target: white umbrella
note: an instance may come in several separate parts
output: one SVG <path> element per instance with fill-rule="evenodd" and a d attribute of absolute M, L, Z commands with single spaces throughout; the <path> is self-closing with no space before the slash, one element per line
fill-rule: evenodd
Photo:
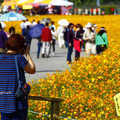
<path fill-rule="evenodd" d="M 58 24 L 62 26 L 68 26 L 69 24 L 69 23 L 66 19 L 62 19 L 58 21 Z"/>

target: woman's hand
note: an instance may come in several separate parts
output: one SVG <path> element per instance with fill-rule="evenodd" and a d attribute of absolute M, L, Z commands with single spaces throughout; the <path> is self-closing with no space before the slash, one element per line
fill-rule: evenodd
<path fill-rule="evenodd" d="M 29 55 L 30 49 L 28 44 L 24 50 L 24 53 L 26 56 Z"/>

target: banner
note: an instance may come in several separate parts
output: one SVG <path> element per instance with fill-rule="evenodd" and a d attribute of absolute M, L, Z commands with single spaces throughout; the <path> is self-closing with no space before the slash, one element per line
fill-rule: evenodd
<path fill-rule="evenodd" d="M 97 6 L 100 6 L 100 0 L 97 0 Z"/>

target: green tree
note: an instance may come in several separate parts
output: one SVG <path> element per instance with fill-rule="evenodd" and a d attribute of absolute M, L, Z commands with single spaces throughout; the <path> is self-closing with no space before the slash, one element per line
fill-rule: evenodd
<path fill-rule="evenodd" d="M 81 4 L 81 0 L 69 0 L 69 1 L 74 3 L 74 6 L 80 6 Z"/>
<path fill-rule="evenodd" d="M 3 3 L 4 1 L 5 0 L 0 0 L 0 3 Z"/>

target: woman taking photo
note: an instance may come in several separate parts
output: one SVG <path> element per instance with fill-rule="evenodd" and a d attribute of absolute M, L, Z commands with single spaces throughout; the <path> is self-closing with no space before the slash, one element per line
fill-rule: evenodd
<path fill-rule="evenodd" d="M 100 30 L 96 36 L 95 41 L 97 53 L 98 54 L 102 52 L 107 49 L 108 41 L 106 31 L 104 27 L 101 27 Z"/>
<path fill-rule="evenodd" d="M 9 38 L 5 45 L 8 50 L 6 53 L 2 54 L 0 54 L 0 104 L 1 120 L 26 120 L 27 116 L 28 104 L 28 98 L 21 100 L 15 98 L 15 93 L 18 86 L 17 73 L 17 71 L 15 61 L 15 56 L 17 56 L 17 60 L 19 72 L 19 76 L 20 80 L 26 83 L 25 75 L 24 71 L 25 71 L 30 74 L 34 74 L 36 70 L 35 71 L 35 66 L 30 56 L 29 51 L 29 46 L 28 46 L 24 49 L 25 40 L 23 36 L 19 34 L 12 34 Z M 22 55 L 24 53 L 26 56 L 26 58 Z M 27 60 L 25 59 L 27 58 Z"/>
<path fill-rule="evenodd" d="M 83 40 L 87 41 L 86 42 L 86 52 L 87 56 L 89 56 L 93 54 L 94 56 L 96 53 L 96 48 L 95 41 L 96 33 L 93 29 L 92 31 L 92 24 L 90 23 L 87 24 L 87 29 L 84 33 L 83 36 Z"/>

